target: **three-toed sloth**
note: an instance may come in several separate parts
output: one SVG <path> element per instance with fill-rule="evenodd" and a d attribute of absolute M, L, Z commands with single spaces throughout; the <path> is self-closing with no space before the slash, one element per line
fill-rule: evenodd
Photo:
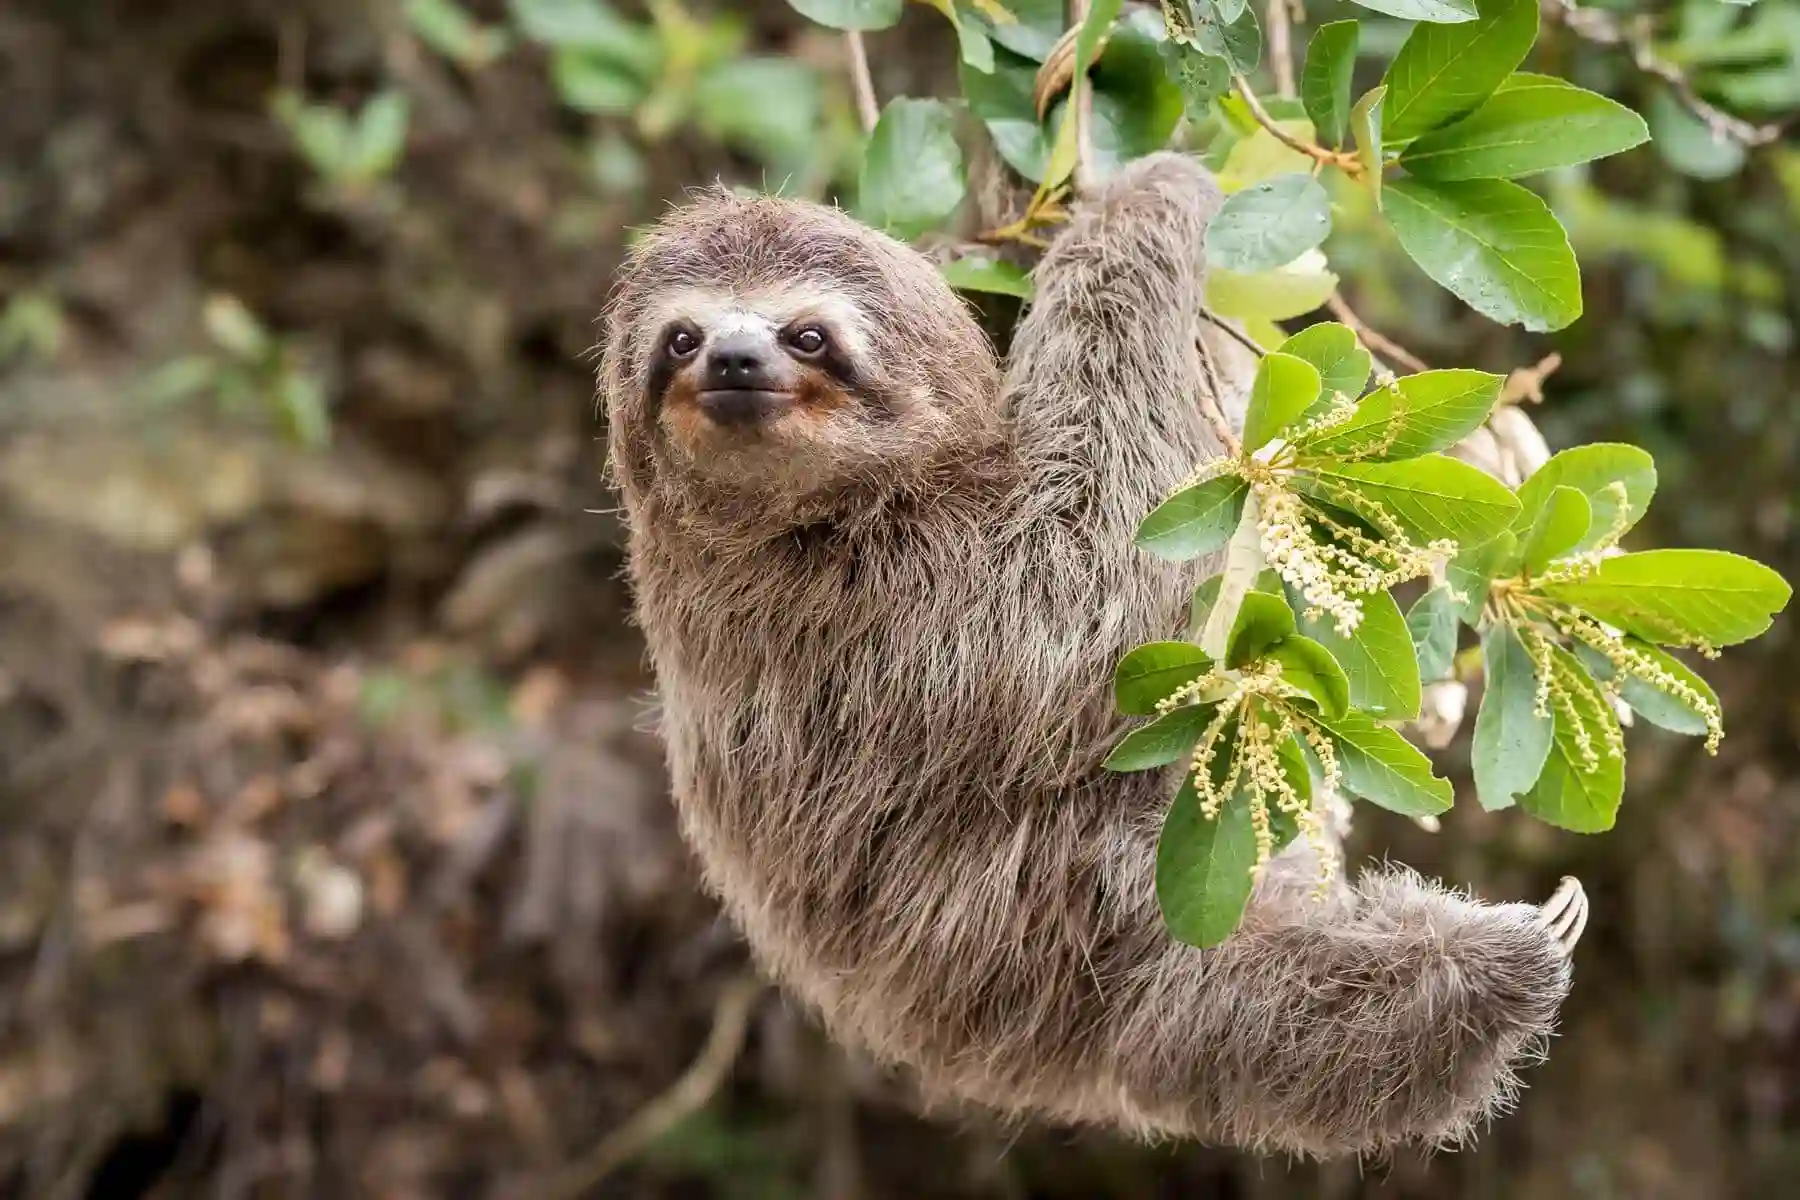
<path fill-rule="evenodd" d="M 602 371 L 614 474 L 629 518 L 631 576 L 659 687 L 673 786 L 686 835 L 762 966 L 815 1009 L 835 1036 L 915 1071 L 928 1095 L 1027 1116 L 1323 1155 L 1456 1142 L 1512 1100 L 1518 1064 L 1540 1051 L 1570 985 L 1571 893 L 1546 907 L 1483 904 L 1408 873 L 1382 869 L 1318 902 L 1303 845 L 1266 867 L 1240 932 L 1204 952 L 1170 940 L 1154 895 L 1154 857 L 1168 781 L 1099 769 L 1118 727 L 1109 692 L 1113 664 L 1128 647 L 1180 631 L 1197 574 L 1134 549 L 1135 524 L 1217 447 L 1197 399 L 1209 389 L 1240 420 L 1250 357 L 1202 317 L 1203 233 L 1220 195 L 1194 161 L 1168 153 L 1134 163 L 1082 204 L 1036 270 L 1036 293 L 1003 369 L 977 323 L 926 257 L 835 210 L 792 200 L 709 192 L 666 217 L 631 253 L 613 299 Z"/>

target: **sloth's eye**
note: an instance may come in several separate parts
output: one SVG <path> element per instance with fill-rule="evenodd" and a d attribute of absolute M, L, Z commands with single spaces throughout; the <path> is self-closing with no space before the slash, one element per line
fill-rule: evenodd
<path fill-rule="evenodd" d="M 806 326 L 793 333 L 789 340 L 791 345 L 802 354 L 814 355 L 824 351 L 827 340 L 822 330 L 814 326 Z"/>
<path fill-rule="evenodd" d="M 691 356 L 700 347 L 700 338 L 689 329 L 676 329 L 667 338 L 667 349 L 674 357 L 683 358 Z"/>

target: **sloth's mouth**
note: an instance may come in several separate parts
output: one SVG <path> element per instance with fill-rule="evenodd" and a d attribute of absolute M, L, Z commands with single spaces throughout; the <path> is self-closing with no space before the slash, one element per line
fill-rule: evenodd
<path fill-rule="evenodd" d="M 732 426 L 749 426 L 768 420 L 790 406 L 794 398 L 792 392 L 767 389 L 711 389 L 698 391 L 699 407 L 708 418 L 718 424 Z"/>

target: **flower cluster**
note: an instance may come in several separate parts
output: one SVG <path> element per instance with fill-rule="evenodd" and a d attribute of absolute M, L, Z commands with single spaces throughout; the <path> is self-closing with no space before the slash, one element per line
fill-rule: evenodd
<path fill-rule="evenodd" d="M 1260 506 L 1258 528 L 1266 561 L 1287 584 L 1303 595 L 1309 620 L 1329 613 L 1340 636 L 1350 636 L 1363 619 L 1361 597 L 1428 574 L 1458 549 L 1452 541 L 1434 541 L 1422 547 L 1414 543 L 1397 520 L 1381 506 L 1359 496 L 1354 498 L 1355 509 L 1381 534 L 1379 540 L 1308 503 L 1272 477 L 1255 483 Z M 1353 499 L 1346 494 L 1339 497 L 1348 505 Z"/>
<path fill-rule="evenodd" d="M 1611 714 L 1611 698 L 1590 675 L 1540 631 L 1526 626 L 1518 631 L 1532 663 L 1537 685 L 1534 710 L 1540 718 L 1553 716 L 1573 736 L 1584 773 L 1598 769 L 1602 754 L 1613 760 L 1623 756 L 1624 738 L 1620 722 L 1603 716 L 1593 723 L 1583 718 L 1583 708 L 1592 713 Z M 1593 725 L 1597 723 L 1601 744 L 1596 744 Z"/>
<path fill-rule="evenodd" d="M 1601 685 L 1610 699 L 1617 696 L 1627 679 L 1636 679 L 1672 698 L 1699 716 L 1707 726 L 1706 750 L 1714 754 L 1724 735 L 1720 706 L 1713 699 L 1674 674 L 1650 655 L 1629 643 L 1620 635 L 1584 614 L 1569 609 L 1558 609 L 1551 615 L 1556 627 L 1566 637 L 1590 648 L 1613 667 L 1613 678 Z"/>

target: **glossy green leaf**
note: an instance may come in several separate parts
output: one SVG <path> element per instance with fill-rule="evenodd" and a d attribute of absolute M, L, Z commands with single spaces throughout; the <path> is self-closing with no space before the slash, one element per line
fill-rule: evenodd
<path fill-rule="evenodd" d="M 1242 444 L 1249 450 L 1257 450 L 1282 433 L 1318 399 L 1320 394 L 1320 375 L 1309 362 L 1279 353 L 1270 353 L 1260 361 L 1245 416 Z"/>
<path fill-rule="evenodd" d="M 1176 493 L 1150 513 L 1139 526 L 1134 543 L 1159 557 L 1173 561 L 1184 561 L 1200 557 L 1224 547 L 1239 524 L 1249 486 L 1236 475 L 1222 475 Z"/>
<path fill-rule="evenodd" d="M 1446 566 L 1447 581 L 1454 590 L 1465 597 L 1466 601 L 1460 615 L 1464 622 L 1475 626 L 1489 597 L 1492 583 L 1506 573 L 1518 557 L 1518 537 L 1512 530 L 1508 530 L 1481 544 L 1463 548 Z"/>
<path fill-rule="evenodd" d="M 1475 0 L 1353 0 L 1362 7 L 1403 20 L 1432 22 L 1450 24 L 1471 21 L 1477 16 Z"/>
<path fill-rule="evenodd" d="M 1352 459 L 1401 460 L 1449 449 L 1483 423 L 1500 394 L 1504 377 L 1474 370 L 1434 370 L 1403 377 L 1364 396 L 1347 423 L 1304 442 L 1306 453 Z"/>
<path fill-rule="evenodd" d="M 1574 487 L 1558 486 L 1552 489 L 1545 502 L 1539 509 L 1531 527 L 1522 540 L 1520 550 L 1525 570 L 1535 575 L 1544 571 L 1550 563 L 1571 553 L 1589 532 L 1592 513 L 1586 497 Z"/>
<path fill-rule="evenodd" d="M 1029 300 L 1035 293 L 1031 275 L 1016 264 L 993 255 L 976 252 L 941 264 L 940 271 L 951 286 L 960 290 L 1009 295 Z"/>
<path fill-rule="evenodd" d="M 1209 263 L 1231 270 L 1247 273 L 1273 269 L 1291 262 L 1322 243 L 1331 230 L 1330 199 L 1323 186 L 1308 174 L 1294 173 L 1258 183 L 1230 195 L 1206 229 L 1205 247 Z"/>
<path fill-rule="evenodd" d="M 1202 816 L 1192 780 L 1187 778 L 1176 795 L 1159 837 L 1156 868 L 1157 900 L 1171 934 L 1184 943 L 1208 948 L 1223 942 L 1239 927 L 1252 890 L 1257 850 L 1248 797 L 1240 792 L 1228 798 L 1215 821 Z"/>
<path fill-rule="evenodd" d="M 899 22 L 904 0 L 787 0 L 791 7 L 807 18 L 830 28 L 845 30 L 877 30 L 886 29 Z"/>
<path fill-rule="evenodd" d="M 1704 736 L 1710 731 L 1705 716 L 1690 704 L 1642 679 L 1628 675 L 1620 685 L 1620 697 L 1638 715 L 1660 728 L 1685 735 Z M 1688 686 L 1717 712 L 1723 713 L 1718 698 L 1704 679 L 1672 655 L 1640 639 L 1624 638 L 1622 644 L 1653 662 L 1672 677 Z M 1612 680 L 1618 672 L 1608 660 L 1586 645 L 1576 644 L 1576 656 L 1598 681 Z"/>
<path fill-rule="evenodd" d="M 1212 666 L 1212 660 L 1194 643 L 1182 641 L 1153 642 L 1136 648 L 1122 658 L 1116 669 L 1114 685 L 1116 705 L 1123 714 L 1148 716 L 1155 714 L 1157 704 L 1185 685 L 1205 675 Z"/>
<path fill-rule="evenodd" d="M 1407 623 L 1391 593 L 1381 592 L 1360 597 L 1364 617 L 1350 636 L 1339 635 L 1329 614 L 1313 620 L 1306 615 L 1303 599 L 1291 590 L 1286 591 L 1302 633 L 1323 645 L 1345 672 L 1351 705 L 1386 721 L 1414 719 L 1419 715 L 1422 691 L 1419 667 Z"/>
<path fill-rule="evenodd" d="M 954 116 L 948 106 L 938 101 L 899 98 L 889 102 L 871 136 L 859 181 L 857 212 L 862 219 L 901 238 L 910 239 L 940 224 L 956 209 L 966 191 L 961 153 L 954 136 Z"/>
<path fill-rule="evenodd" d="M 1426 541 L 1448 539 L 1465 546 L 1480 545 L 1510 524 L 1518 511 L 1518 501 L 1511 491 L 1478 469 L 1442 455 L 1431 454 L 1396 462 L 1325 463 L 1294 475 L 1294 486 L 1306 494 L 1366 516 L 1378 505 L 1416 537 Z"/>
<path fill-rule="evenodd" d="M 1753 560 L 1723 551 L 1699 549 L 1659 549 L 1607 558 L 1590 575 L 1561 582 L 1539 584 L 1541 593 L 1579 608 L 1609 625 L 1654 643 L 1680 645 L 1702 643 L 1718 647 L 1744 642 L 1765 632 L 1791 597 L 1791 586 L 1772 569 Z"/>
<path fill-rule="evenodd" d="M 1322 143 L 1335 147 L 1341 144 L 1347 132 L 1351 100 L 1352 79 L 1359 41 L 1359 24 L 1354 20 L 1331 22 L 1319 27 L 1309 43 L 1301 80 L 1301 92 L 1306 111 Z"/>
<path fill-rule="evenodd" d="M 1260 657 L 1273 646 L 1296 633 L 1295 617 L 1284 598 L 1254 590 L 1245 594 L 1239 606 L 1228 637 L 1225 659 L 1229 668 L 1238 669 Z"/>
<path fill-rule="evenodd" d="M 1643 119 L 1622 104 L 1553 77 L 1516 72 L 1478 109 L 1463 119 L 1422 136 L 1405 149 L 1399 162 L 1414 177 L 1442 181 L 1517 177 L 1579 164 L 1625 151 L 1645 142 L 1650 135 Z"/>
<path fill-rule="evenodd" d="M 1165 766 L 1175 762 L 1191 752 L 1214 714 L 1214 706 L 1182 706 L 1127 734 L 1115 747 L 1103 764 L 1104 769 L 1117 772 L 1134 772 Z"/>
<path fill-rule="evenodd" d="M 1489 811 L 1507 808 L 1536 782 L 1550 753 L 1553 737 L 1553 718 L 1536 713 L 1537 681 L 1530 655 L 1514 630 L 1506 624 L 1495 624 L 1483 633 L 1484 686 L 1471 749 L 1474 778 L 1480 804 Z"/>
<path fill-rule="evenodd" d="M 1435 776 L 1429 758 L 1392 728 L 1378 723 L 1362 712 L 1353 710 L 1340 719 L 1320 721 L 1333 740 L 1346 790 L 1383 808 L 1411 817 L 1434 815 L 1450 808 L 1453 802 L 1452 784 Z"/>
<path fill-rule="evenodd" d="M 1407 140 L 1443 125 L 1480 106 L 1519 65 L 1536 39 L 1539 20 L 1538 0 L 1478 0 L 1475 20 L 1454 24 L 1421 23 L 1415 26 L 1385 74 L 1384 134 L 1391 143 Z"/>
<path fill-rule="evenodd" d="M 1339 393 L 1353 400 L 1360 396 L 1367 384 L 1372 368 L 1372 357 L 1349 327 L 1335 322 L 1321 322 L 1286 339 L 1279 347 L 1279 353 L 1309 362 L 1319 374 L 1321 395 L 1313 411 L 1326 406 Z"/>
<path fill-rule="evenodd" d="M 1587 532 L 1572 548 L 1572 553 L 1590 549 L 1610 534 L 1622 534 L 1641 520 L 1654 495 L 1658 480 L 1654 461 L 1648 452 L 1627 444 L 1594 443 L 1565 450 L 1554 455 L 1519 487 L 1521 511 L 1514 528 L 1523 533 L 1531 528 L 1556 488 L 1566 486 L 1581 492 L 1590 505 L 1590 524 Z M 1616 483 L 1624 489 L 1623 501 L 1610 485 Z"/>
<path fill-rule="evenodd" d="M 1449 586 L 1441 585 L 1429 590 L 1420 597 L 1406 615 L 1406 625 L 1412 639 L 1422 681 L 1436 681 L 1450 676 L 1456 651 L 1459 607 Z"/>
<path fill-rule="evenodd" d="M 1551 748 L 1535 784 L 1518 799 L 1522 808 L 1550 824 L 1577 833 L 1603 832 L 1613 826 L 1623 793 L 1624 761 L 1604 753 L 1608 725 L 1617 726 L 1613 712 L 1577 692 L 1571 695 L 1572 715 L 1560 707 L 1553 713 L 1554 735 Z M 1589 767 L 1581 752 L 1577 723 L 1586 730 L 1589 742 L 1600 751 L 1597 763 Z M 1584 671 L 1578 662 L 1561 647 L 1552 647 L 1552 654 L 1567 670 Z"/>
<path fill-rule="evenodd" d="M 1217 315 L 1248 320 L 1278 321 L 1297 317 L 1320 308 L 1337 288 L 1337 276 L 1326 268 L 1323 255 L 1311 254 L 1276 270 L 1247 274 L 1216 268 L 1207 272 L 1207 296 L 1209 305 Z"/>
<path fill-rule="evenodd" d="M 1522 186 L 1500 179 L 1435 184 L 1411 178 L 1391 181 L 1385 191 L 1384 212 L 1407 254 L 1435 281 L 1481 313 L 1502 324 L 1519 324 L 1532 331 L 1560 330 L 1582 314 L 1582 298 L 1578 266 L 1564 230 L 1542 200 Z"/>
<path fill-rule="evenodd" d="M 1349 704 L 1349 681 L 1344 671 L 1324 645 L 1310 638 L 1296 634 L 1283 639 L 1268 650 L 1267 655 L 1280 665 L 1284 681 L 1302 690 L 1318 704 L 1322 714 L 1329 719 L 1339 719 L 1347 712 Z"/>

